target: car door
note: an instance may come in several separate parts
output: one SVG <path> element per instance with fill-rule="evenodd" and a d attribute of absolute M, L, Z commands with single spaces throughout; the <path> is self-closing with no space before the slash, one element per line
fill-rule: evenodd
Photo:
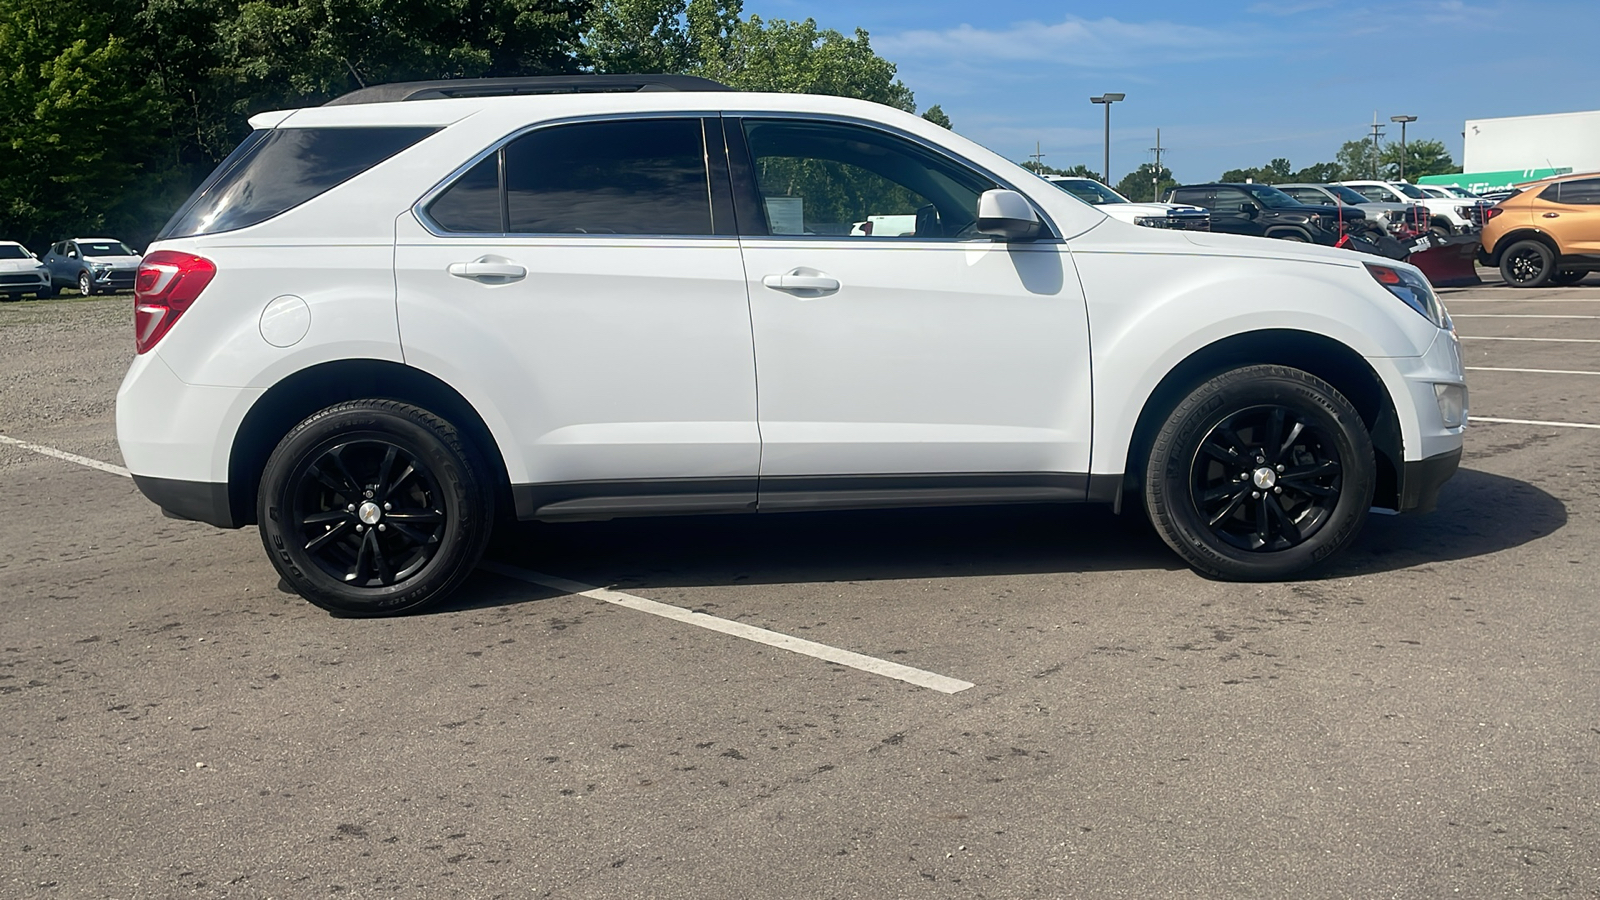
<path fill-rule="evenodd" d="M 1245 192 L 1236 188 L 1218 187 L 1215 192 L 1213 212 L 1213 230 L 1218 230 L 1215 226 L 1219 213 L 1226 221 L 1226 228 L 1222 229 L 1231 233 L 1260 236 L 1266 234 L 1266 225 L 1261 206 Z"/>
<path fill-rule="evenodd" d="M 458 386 L 502 438 L 519 514 L 525 517 L 753 508 L 760 455 L 752 342 L 745 279 L 720 155 L 718 179 L 709 179 L 704 123 L 698 116 L 605 118 L 535 127 L 492 148 L 399 220 L 396 255 L 399 321 L 404 358 Z"/>
<path fill-rule="evenodd" d="M 760 508 L 777 509 L 1036 499 L 1082 499 L 1086 490 L 1090 443 L 1089 347 L 1084 298 L 1067 247 L 1052 236 L 1029 243 L 1001 243 L 976 232 L 976 204 L 983 191 L 1000 186 L 994 177 L 931 146 L 868 124 L 801 118 L 725 118 L 750 295 L 762 436 Z M 880 233 L 870 222 L 902 223 Z"/>
<path fill-rule="evenodd" d="M 1564 255 L 1600 255 L 1600 179 L 1583 179 L 1551 185 L 1543 190 L 1533 205 L 1533 225 L 1546 230 L 1555 236 Z"/>

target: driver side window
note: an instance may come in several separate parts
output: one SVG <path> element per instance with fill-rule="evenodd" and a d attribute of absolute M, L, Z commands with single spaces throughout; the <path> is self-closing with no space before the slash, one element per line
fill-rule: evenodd
<path fill-rule="evenodd" d="M 841 238 L 963 239 L 980 237 L 975 230 L 978 200 L 983 192 L 1000 187 L 991 179 L 906 139 L 861 126 L 829 122 L 746 119 L 743 125 L 764 220 L 753 231 L 770 235 Z"/>

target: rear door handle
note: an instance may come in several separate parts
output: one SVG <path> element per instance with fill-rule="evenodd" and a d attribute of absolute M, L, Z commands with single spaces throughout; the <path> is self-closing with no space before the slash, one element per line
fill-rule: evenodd
<path fill-rule="evenodd" d="M 453 276 L 477 280 L 510 281 L 523 279 L 528 271 L 521 265 L 501 260 L 480 259 L 472 262 L 457 262 L 449 265 L 447 271 Z"/>
<path fill-rule="evenodd" d="M 1543 214 L 1543 218 L 1558 218 L 1561 214 L 1554 212 L 1548 212 Z"/>
<path fill-rule="evenodd" d="M 830 293 L 837 292 L 841 286 L 840 282 L 833 277 L 821 274 L 803 274 L 796 272 L 779 275 L 767 275 L 762 280 L 763 285 L 771 289 L 788 292 L 809 292 Z"/>

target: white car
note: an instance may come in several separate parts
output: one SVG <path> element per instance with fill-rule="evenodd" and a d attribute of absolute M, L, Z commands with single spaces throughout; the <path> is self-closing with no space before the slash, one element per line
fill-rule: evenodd
<path fill-rule="evenodd" d="M 1480 199 L 1430 196 L 1415 185 L 1405 182 L 1393 182 L 1373 180 L 1350 180 L 1333 183 L 1351 188 L 1372 202 L 1392 202 L 1397 203 L 1418 202 L 1428 207 L 1433 216 L 1432 225 L 1438 231 L 1467 234 L 1480 230 L 1485 220 L 1484 211 L 1490 204 Z"/>
<path fill-rule="evenodd" d="M 52 297 L 54 292 L 48 270 L 40 260 L 22 244 L 9 241 L 0 241 L 0 300 L 17 301 L 26 293 L 31 293 L 40 298 Z"/>
<path fill-rule="evenodd" d="M 1138 203 L 1131 201 L 1116 191 L 1091 178 L 1050 175 L 1043 175 L 1044 179 L 1082 201 L 1098 208 L 1111 217 L 1127 223 L 1148 227 L 1203 231 L 1209 230 L 1211 212 L 1205 208 L 1189 205 L 1158 202 Z"/>
<path fill-rule="evenodd" d="M 118 393 L 117 437 L 139 489 L 171 514 L 231 528 L 254 523 L 279 574 L 307 599 L 339 615 L 381 615 L 413 608 L 450 592 L 475 567 L 497 516 L 558 521 L 638 515 L 1039 502 L 1142 503 L 1166 542 L 1201 573 L 1230 579 L 1284 579 L 1332 556 L 1354 538 L 1371 508 L 1427 510 L 1459 462 L 1468 401 L 1459 348 L 1446 311 L 1416 268 L 1345 251 L 1234 236 L 1133 227 L 1070 197 L 995 153 L 913 115 L 866 102 L 826 96 L 729 92 L 695 79 L 670 79 L 671 90 L 622 91 L 626 76 L 370 87 L 331 105 L 255 115 L 252 133 L 170 221 L 141 264 L 136 291 L 136 357 Z M 871 215 L 915 216 L 911 235 L 850 235 Z"/>

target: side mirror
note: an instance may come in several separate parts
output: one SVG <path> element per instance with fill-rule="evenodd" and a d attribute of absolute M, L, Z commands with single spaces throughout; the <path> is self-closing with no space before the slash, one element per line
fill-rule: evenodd
<path fill-rule="evenodd" d="M 980 233 L 1001 238 L 1008 241 L 1024 241 L 1036 239 L 1041 230 L 1041 224 L 1035 211 L 1027 199 L 1020 194 L 1009 190 L 995 189 L 984 192 L 979 199 L 978 208 L 977 229 Z"/>

